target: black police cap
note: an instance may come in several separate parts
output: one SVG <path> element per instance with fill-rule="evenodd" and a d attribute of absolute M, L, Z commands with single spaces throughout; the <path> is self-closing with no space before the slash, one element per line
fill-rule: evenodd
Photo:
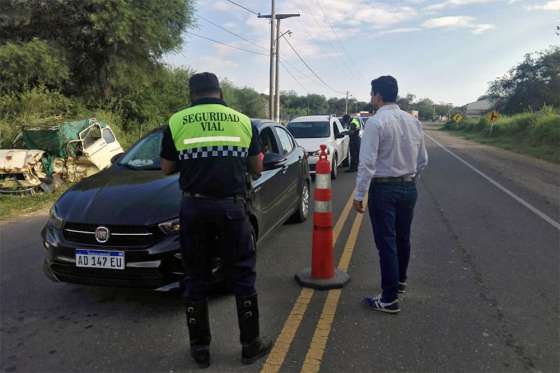
<path fill-rule="evenodd" d="M 220 86 L 219 81 L 216 75 L 212 73 L 208 72 L 202 72 L 204 73 L 193 74 L 189 80 L 189 85 L 191 93 L 197 94 L 198 93 L 205 93 L 212 92 L 220 90 Z"/>

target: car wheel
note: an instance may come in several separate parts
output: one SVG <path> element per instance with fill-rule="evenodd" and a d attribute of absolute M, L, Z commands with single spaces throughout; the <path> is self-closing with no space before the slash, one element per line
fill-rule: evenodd
<path fill-rule="evenodd" d="M 333 161 L 331 167 L 331 179 L 336 179 L 338 174 L 338 161 L 336 153 L 333 157 Z"/>
<path fill-rule="evenodd" d="M 296 223 L 301 223 L 307 220 L 309 212 L 310 198 L 310 191 L 308 182 L 304 181 L 300 198 L 298 205 L 298 207 L 291 220 Z"/>

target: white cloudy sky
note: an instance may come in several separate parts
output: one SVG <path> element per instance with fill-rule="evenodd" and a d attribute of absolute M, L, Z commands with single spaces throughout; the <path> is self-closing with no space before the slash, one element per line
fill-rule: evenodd
<path fill-rule="evenodd" d="M 300 13 L 302 17 L 283 20 L 282 29 L 292 31 L 289 41 L 327 86 L 313 76 L 290 49 L 286 41 L 281 42 L 281 53 L 286 69 L 282 68 L 280 78 L 281 90 L 294 90 L 300 94 L 317 93 L 330 97 L 341 96 L 348 89 L 354 97 L 364 100 L 368 99 L 371 78 L 388 74 L 398 78 L 401 95 L 409 93 L 459 105 L 472 101 L 485 92 L 488 82 L 501 75 L 521 60 L 526 53 L 542 50 L 560 43 L 560 37 L 555 34 L 556 25 L 560 24 L 560 0 L 301 0 L 276 0 L 278 11 L 286 13 Z M 235 49 L 208 41 L 186 32 L 182 49 L 165 57 L 172 66 L 187 66 L 199 71 L 211 71 L 241 86 L 249 86 L 261 92 L 268 92 L 269 58 L 265 56 Z M 198 0 L 196 6 L 196 27 L 190 32 L 239 48 L 263 54 L 268 54 L 270 26 L 268 22 L 224 0 Z M 270 0 L 234 0 L 250 9 L 265 14 L 270 12 Z M 219 28 L 216 24 L 239 35 L 242 39 Z"/>

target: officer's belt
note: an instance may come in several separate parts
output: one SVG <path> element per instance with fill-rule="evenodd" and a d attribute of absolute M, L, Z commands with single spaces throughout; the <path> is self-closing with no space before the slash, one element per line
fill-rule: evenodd
<path fill-rule="evenodd" d="M 412 176 L 408 175 L 410 176 L 392 177 L 374 177 L 373 180 L 374 183 L 398 183 L 411 182 L 415 182 L 416 180 L 416 176 Z"/>
<path fill-rule="evenodd" d="M 244 201 L 246 200 L 245 196 L 241 195 L 237 195 L 224 197 L 220 197 L 208 195 L 197 193 L 193 193 L 183 192 L 183 196 L 189 198 L 205 199 L 218 200 L 237 200 Z"/>

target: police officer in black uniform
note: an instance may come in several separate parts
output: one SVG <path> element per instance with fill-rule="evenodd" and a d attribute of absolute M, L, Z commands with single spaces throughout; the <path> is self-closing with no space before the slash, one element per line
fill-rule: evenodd
<path fill-rule="evenodd" d="M 252 227 L 248 218 L 246 206 L 246 174 L 258 175 L 262 170 L 258 133 L 248 117 L 228 107 L 223 100 L 223 95 L 217 77 L 211 73 L 194 74 L 189 81 L 192 105 L 172 116 L 163 136 L 161 155 L 161 167 L 165 174 L 180 172 L 180 187 L 184 191 L 180 214 L 181 249 L 185 270 L 184 295 L 191 350 L 191 355 L 202 369 L 210 365 L 209 345 L 211 340 L 208 313 L 207 293 L 211 279 L 211 260 L 217 253 L 221 258 L 236 298 L 243 363 L 249 364 L 264 356 L 270 351 L 272 343 L 259 338 L 259 315 L 255 285 L 255 251 Z"/>
<path fill-rule="evenodd" d="M 343 117 L 343 122 L 345 122 L 348 129 L 350 141 L 349 145 L 350 159 L 350 165 L 346 172 L 356 172 L 358 167 L 359 161 L 359 157 L 361 141 L 360 134 L 361 125 L 358 118 L 352 118 L 350 115 L 346 114 Z"/>

